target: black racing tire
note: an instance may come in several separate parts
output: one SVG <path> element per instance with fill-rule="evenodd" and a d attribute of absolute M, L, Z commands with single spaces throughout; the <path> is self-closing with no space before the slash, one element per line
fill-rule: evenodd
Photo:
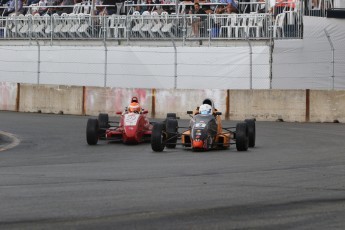
<path fill-rule="evenodd" d="M 109 128 L 109 115 L 106 113 L 100 113 L 98 116 L 99 126 L 101 129 L 105 128 L 103 129 Z"/>
<path fill-rule="evenodd" d="M 109 128 L 109 115 L 106 113 L 101 113 L 98 115 L 99 129 L 99 133 L 103 138 L 105 135 L 106 130 Z"/>
<path fill-rule="evenodd" d="M 175 148 L 176 146 L 177 140 L 178 134 L 177 136 L 178 126 L 178 121 L 175 119 L 174 119 L 171 118 L 166 120 L 166 124 L 167 142 L 166 147 L 169 148 Z"/>
<path fill-rule="evenodd" d="M 237 151 L 247 151 L 248 149 L 249 142 L 248 133 L 248 128 L 247 123 L 243 122 L 239 123 L 237 123 L 236 128 L 236 147 Z"/>
<path fill-rule="evenodd" d="M 167 119 L 177 119 L 176 113 L 167 113 Z"/>
<path fill-rule="evenodd" d="M 166 135 L 164 131 L 164 127 L 165 128 L 163 123 L 155 123 L 153 126 L 152 130 L 151 139 L 151 147 L 153 151 L 157 152 L 161 152 L 163 151 L 165 147 Z"/>
<path fill-rule="evenodd" d="M 247 123 L 248 129 L 249 146 L 250 148 L 255 147 L 256 133 L 256 129 L 255 120 L 253 119 L 246 119 L 245 122 Z"/>
<path fill-rule="evenodd" d="M 98 141 L 99 125 L 99 123 L 97 119 L 93 119 L 89 118 L 87 123 L 86 134 L 87 143 L 90 145 L 96 145 Z"/>
<path fill-rule="evenodd" d="M 207 149 L 209 149 L 209 150 L 214 148 L 214 138 L 209 135 L 207 138 Z"/>

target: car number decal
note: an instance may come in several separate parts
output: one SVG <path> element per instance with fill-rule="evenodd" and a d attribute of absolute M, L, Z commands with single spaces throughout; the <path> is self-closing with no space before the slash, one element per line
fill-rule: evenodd
<path fill-rule="evenodd" d="M 195 126 L 197 128 L 202 128 L 206 127 L 206 124 L 204 123 L 196 123 Z"/>
<path fill-rule="evenodd" d="M 125 126 L 134 126 L 136 125 L 140 115 L 138 114 L 132 113 L 128 113 L 130 114 L 125 114 L 124 123 Z"/>

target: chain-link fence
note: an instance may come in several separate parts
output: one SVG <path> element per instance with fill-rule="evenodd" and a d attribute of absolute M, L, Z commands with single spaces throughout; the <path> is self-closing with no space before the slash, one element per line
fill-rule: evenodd
<path fill-rule="evenodd" d="M 21 82 L 27 83 L 77 85 L 140 88 L 193 88 L 244 89 L 257 88 L 266 89 L 270 87 L 270 50 L 266 43 L 256 43 L 248 40 L 239 46 L 225 47 L 192 47 L 180 46 L 171 41 L 169 47 L 125 46 L 116 46 L 106 43 L 94 46 L 49 46 L 34 42 L 29 46 L 14 46 L 0 47 L 4 55 L 0 59 L 0 81 Z"/>
<path fill-rule="evenodd" d="M 304 39 L 268 40 L 243 39 L 229 42 L 219 41 L 214 41 L 210 44 L 199 40 L 183 41 L 171 38 L 158 42 L 150 40 L 133 41 L 122 43 L 118 43 L 111 40 L 85 40 L 85 42 L 53 40 L 52 43 L 45 40 L 14 40 L 3 42 L 0 48 L 0 81 L 37 83 L 42 84 L 60 84 L 119 87 L 172 88 L 199 88 L 240 89 L 261 88 L 294 89 L 298 88 L 307 89 L 345 89 L 345 48 L 344 44 L 345 30 L 345 24 L 340 20 L 330 20 L 326 18 L 310 17 L 304 17 Z M 20 41 L 23 45 L 11 45 Z"/>

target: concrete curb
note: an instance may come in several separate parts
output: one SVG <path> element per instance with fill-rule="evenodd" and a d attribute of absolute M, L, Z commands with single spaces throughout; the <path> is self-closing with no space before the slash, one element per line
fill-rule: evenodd
<path fill-rule="evenodd" d="M 13 134 L 1 131 L 0 132 L 0 152 L 3 151 L 10 149 L 16 146 L 20 143 L 20 140 L 16 137 Z"/>

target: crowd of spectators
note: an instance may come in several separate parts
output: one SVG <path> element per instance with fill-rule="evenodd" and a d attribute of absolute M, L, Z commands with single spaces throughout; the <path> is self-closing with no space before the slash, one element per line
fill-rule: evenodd
<path fill-rule="evenodd" d="M 15 13 L 15 2 L 17 1 L 17 14 L 24 14 L 28 13 L 33 14 L 37 13 L 41 15 L 47 14 L 51 15 L 55 13 L 60 14 L 65 13 L 70 14 L 73 10 L 73 5 L 83 2 L 83 0 L 0 0 L 0 6 L 6 7 L 1 9 L 0 16 L 7 16 Z M 241 0 L 241 5 L 238 5 L 235 0 L 180 0 L 179 4 L 185 4 L 185 8 L 183 13 L 194 13 L 195 3 L 199 4 L 200 13 L 210 14 L 214 13 L 218 14 L 227 13 L 250 13 L 250 4 L 245 4 L 251 0 Z M 169 0 L 133 0 L 130 2 L 134 5 L 134 10 L 143 13 L 145 10 L 150 12 L 157 11 L 160 15 L 164 10 L 170 14 L 175 12 L 175 6 L 172 4 L 163 4 Z M 96 15 L 110 15 L 118 13 L 117 3 L 124 3 L 125 0 L 96 0 L 96 4 L 97 6 L 94 13 Z M 265 12 L 265 4 L 261 4 L 260 12 Z M 128 6 L 123 13 L 125 14 L 132 7 Z M 257 2 L 265 2 L 265 0 L 257 0 Z M 288 0 L 275 0 L 278 1 L 290 1 Z M 92 0 L 90 0 L 88 4 L 91 4 Z M 211 4 L 202 4 L 204 3 L 213 3 Z M 313 2 L 318 0 L 312 0 Z M 102 7 L 103 4 L 106 7 Z"/>
<path fill-rule="evenodd" d="M 4 6 L 0 12 L 0 16 L 7 16 L 15 13 L 15 2 L 17 1 L 17 15 L 29 13 L 32 14 L 38 14 L 42 15 L 47 14 L 51 15 L 55 13 L 60 15 L 63 13 L 72 13 L 74 5 L 85 0 L 0 0 L 0 5 Z M 138 10 L 141 14 L 145 11 L 151 12 L 155 11 L 159 14 L 165 11 L 169 14 L 175 13 L 176 7 L 171 1 L 170 4 L 165 4 L 170 0 L 95 0 L 97 7 L 95 8 L 94 15 L 110 15 L 119 13 L 118 3 L 122 3 L 123 11 L 120 11 L 124 14 L 130 13 Z M 238 1 L 232 0 L 180 0 L 178 3 L 184 5 L 183 12 L 181 10 L 180 13 L 193 14 L 222 14 L 245 13 L 249 13 L 253 10 L 249 0 L 242 0 Z M 266 12 L 266 7 L 265 0 L 256 0 L 258 8 L 254 11 L 262 13 Z M 276 12 L 285 7 L 285 3 L 292 0 L 276 0 Z M 319 0 L 310 0 L 313 5 L 317 5 Z M 126 1 L 128 5 L 124 8 L 124 2 Z M 91 4 L 92 0 L 89 0 L 88 3 Z M 196 7 L 195 4 L 199 4 Z"/>
<path fill-rule="evenodd" d="M 39 13 L 40 15 L 56 13 L 60 15 L 63 13 L 71 13 L 73 9 L 73 5 L 82 2 L 82 0 L 0 0 L 0 5 L 7 7 L 1 10 L 4 12 L 0 12 L 2 16 L 7 16 L 11 14 L 15 13 L 15 1 L 18 1 L 17 10 L 18 14 L 35 13 Z M 159 14 L 164 11 L 168 12 L 170 14 L 175 12 L 175 7 L 172 5 L 167 6 L 161 5 L 156 5 L 164 2 L 161 0 L 135 0 L 131 2 L 135 5 L 135 11 L 139 11 L 141 13 L 145 11 L 157 11 Z M 215 13 L 225 13 L 227 9 L 224 5 L 226 4 L 231 5 L 232 9 L 231 12 L 239 12 L 238 6 L 235 2 L 235 0 L 218 0 L 219 5 L 202 5 L 201 8 L 206 14 Z M 126 1 L 124 0 L 97 0 L 96 3 L 97 6 L 95 14 L 98 15 L 109 15 L 117 13 L 117 3 Z M 203 3 L 206 1 L 198 0 L 185 0 L 180 2 L 186 4 L 186 13 L 191 13 L 194 9 L 193 3 Z M 102 4 L 108 7 L 101 7 Z M 30 6 L 35 10 L 31 11 Z"/>
<path fill-rule="evenodd" d="M 38 14 L 42 15 L 47 14 L 51 15 L 56 13 L 56 14 L 60 15 L 63 13 L 68 13 L 66 14 L 72 13 L 74 4 L 83 3 L 83 0 L 4 0 L 0 0 L 0 6 L 4 6 L 0 10 L 0 16 L 8 16 L 15 13 L 15 2 L 17 1 L 17 15 L 21 14 L 25 14 L 29 13 L 33 15 Z M 124 2 L 124 0 L 97 0 L 96 6 L 97 5 L 95 13 L 97 15 L 111 15 L 117 13 L 117 7 L 116 3 L 120 2 Z M 102 8 L 101 5 L 107 6 Z M 87 3 L 91 4 L 91 0 Z"/>
<path fill-rule="evenodd" d="M 73 9 L 73 5 L 77 3 L 79 3 L 83 0 L 23 0 L 1 0 L 1 5 L 6 6 L 7 6 L 4 10 L 3 8 L 2 16 L 8 16 L 15 13 L 15 1 L 17 1 L 17 14 L 24 14 L 28 13 L 35 14 L 37 13 L 41 15 L 47 14 L 51 14 L 56 13 L 60 15 L 60 14 L 65 13 L 71 13 Z M 71 6 L 69 7 L 64 7 L 66 6 Z M 49 6 L 51 7 L 46 7 Z M 52 7 L 55 6 L 57 7 Z"/>
<path fill-rule="evenodd" d="M 0 6 L 6 6 L 6 8 L 4 9 L 2 9 L 1 14 L 3 16 L 7 16 L 13 13 L 15 13 L 15 2 L 16 0 L 0 0 Z M 23 12 L 23 1 L 21 0 L 17 0 L 17 7 L 19 13 Z"/>
<path fill-rule="evenodd" d="M 48 14 L 50 15 L 56 13 L 60 15 L 63 13 L 71 13 L 73 10 L 73 5 L 86 0 L 0 0 L 0 16 L 7 16 L 16 13 L 16 6 L 15 2 L 17 1 L 17 15 L 26 13 L 35 14 L 37 13 L 41 15 Z M 95 15 L 110 15 L 118 13 L 117 4 L 121 2 L 124 4 L 125 1 L 134 5 L 134 10 L 142 13 L 146 11 L 152 12 L 156 10 L 159 14 L 164 11 L 170 14 L 175 13 L 175 8 L 172 3 L 177 0 L 149 0 L 96 0 L 96 4 L 97 6 L 94 12 Z M 253 3 L 251 0 L 178 0 L 180 4 L 186 4 L 185 11 L 184 13 L 188 13 L 194 11 L 194 3 L 199 3 L 201 7 L 200 7 L 206 14 L 217 13 L 215 14 L 228 13 L 249 13 L 254 10 L 252 9 Z M 273 9 L 269 9 L 268 11 L 280 12 L 291 2 L 295 2 L 295 0 L 275 0 L 275 5 Z M 324 6 L 321 0 L 301 0 L 307 9 L 317 9 Z M 273 2 L 270 0 L 256 0 L 257 6 L 256 12 L 261 13 L 266 12 L 266 8 L 265 1 Z M 130 8 L 128 5 L 121 13 L 126 14 Z M 88 0 L 89 4 L 93 1 L 92 0 Z M 215 3 L 213 4 L 202 4 L 204 3 Z M 101 5 L 107 6 L 102 8 Z M 33 12 L 30 8 L 34 8 Z"/>

